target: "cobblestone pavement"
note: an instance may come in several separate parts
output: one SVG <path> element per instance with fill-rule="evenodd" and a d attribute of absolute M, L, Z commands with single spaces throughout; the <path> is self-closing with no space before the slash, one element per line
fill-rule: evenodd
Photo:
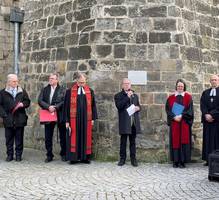
<path fill-rule="evenodd" d="M 170 164 L 152 164 L 140 163 L 139 167 L 135 168 L 131 166 L 129 162 L 123 167 L 119 167 L 114 163 L 92 162 L 90 165 L 86 164 L 77 164 L 71 165 L 67 163 L 60 161 L 58 155 L 53 162 L 47 164 L 43 162 L 44 158 L 44 153 L 36 150 L 25 149 L 24 154 L 24 160 L 20 162 L 13 161 L 8 163 L 4 161 L 4 156 L 1 154 L 0 165 L 0 200 L 7 199 L 14 200 L 12 199 L 27 200 L 35 199 L 64 200 L 90 200 L 128 200 L 132 199 L 153 200 L 159 199 L 166 200 L 191 199 L 195 200 L 202 199 L 219 199 L 219 182 L 209 182 L 207 178 L 208 174 L 208 169 L 201 164 L 190 164 L 184 169 L 174 169 Z"/>

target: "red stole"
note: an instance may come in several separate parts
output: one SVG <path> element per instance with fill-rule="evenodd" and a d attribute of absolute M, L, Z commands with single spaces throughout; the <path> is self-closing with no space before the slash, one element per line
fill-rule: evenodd
<path fill-rule="evenodd" d="M 189 125 L 184 121 L 186 120 L 182 119 L 181 122 L 171 121 L 171 126 L 172 141 L 172 145 L 173 149 L 179 149 L 182 143 L 183 144 L 189 144 L 190 138 L 190 134 Z M 185 109 L 187 109 L 192 99 L 190 94 L 186 93 L 185 94 L 183 98 L 183 104 L 185 107 Z M 170 97 L 169 95 L 168 102 L 170 106 L 170 108 L 171 110 L 175 101 L 176 103 L 176 97 L 175 95 L 171 95 Z"/>
<path fill-rule="evenodd" d="M 76 134 L 77 136 L 76 129 L 76 125 L 77 107 L 77 100 L 78 90 L 78 86 L 76 83 L 71 89 L 70 109 L 70 118 L 71 136 L 71 146 L 70 151 L 72 152 L 76 152 Z M 83 88 L 85 92 L 86 99 L 87 105 L 86 104 L 87 110 L 87 121 L 86 146 L 86 154 L 91 154 L 92 136 L 92 114 L 91 99 L 92 99 L 90 90 L 89 86 L 85 85 Z"/>

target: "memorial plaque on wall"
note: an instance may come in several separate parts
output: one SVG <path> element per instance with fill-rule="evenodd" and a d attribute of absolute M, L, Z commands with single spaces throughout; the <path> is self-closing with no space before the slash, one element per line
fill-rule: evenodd
<path fill-rule="evenodd" d="M 147 83 L 147 72 L 145 71 L 128 71 L 128 79 L 131 80 L 132 85 L 146 85 Z"/>

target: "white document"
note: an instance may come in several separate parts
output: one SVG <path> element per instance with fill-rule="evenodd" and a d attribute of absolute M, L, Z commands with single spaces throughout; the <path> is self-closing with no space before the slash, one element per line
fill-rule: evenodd
<path fill-rule="evenodd" d="M 135 105 L 133 104 L 126 109 L 129 115 L 130 116 L 134 114 L 135 112 Z"/>

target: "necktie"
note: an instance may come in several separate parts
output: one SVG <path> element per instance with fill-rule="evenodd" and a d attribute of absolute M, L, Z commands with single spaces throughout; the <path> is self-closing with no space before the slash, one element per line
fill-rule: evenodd
<path fill-rule="evenodd" d="M 216 96 L 216 89 L 214 88 L 212 88 L 210 92 L 210 96 Z"/>

